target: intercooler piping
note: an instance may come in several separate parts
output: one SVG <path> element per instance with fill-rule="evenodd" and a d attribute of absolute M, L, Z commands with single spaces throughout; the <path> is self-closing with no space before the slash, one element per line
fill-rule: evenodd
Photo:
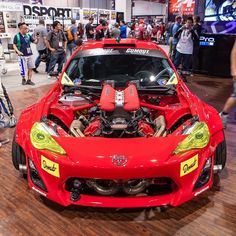
<path fill-rule="evenodd" d="M 165 137 L 166 135 L 166 124 L 165 119 L 163 115 L 160 115 L 159 117 L 154 120 L 155 128 L 156 126 L 156 131 L 154 135 L 152 136 L 155 137 Z"/>

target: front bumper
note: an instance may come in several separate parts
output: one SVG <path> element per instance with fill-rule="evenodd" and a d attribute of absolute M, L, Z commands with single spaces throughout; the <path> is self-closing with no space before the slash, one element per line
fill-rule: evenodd
<path fill-rule="evenodd" d="M 209 147 L 198 152 L 192 151 L 180 156 L 174 156 L 163 162 L 154 162 L 148 165 L 138 166 L 133 166 L 106 168 L 92 165 L 88 166 L 81 166 L 80 163 L 73 163 L 65 157 L 60 158 L 48 152 L 40 152 L 32 148 L 30 152 L 31 155 L 27 155 L 34 163 L 40 177 L 46 187 L 47 191 L 41 189 L 33 183 L 28 169 L 28 182 L 30 187 L 47 198 L 64 206 L 74 205 L 98 207 L 125 208 L 151 207 L 164 205 L 177 206 L 183 204 L 202 192 L 208 189 L 212 186 L 213 180 L 212 176 L 213 170 L 213 164 L 210 166 L 210 177 L 206 184 L 197 189 L 194 189 L 195 186 L 207 160 L 212 157 L 212 164 L 213 162 L 214 154 L 210 151 L 213 149 Z M 124 180 L 146 178 L 170 178 L 173 182 L 172 191 L 168 193 L 152 196 L 133 196 L 129 195 L 125 196 L 109 196 L 87 195 L 82 193 L 77 201 L 71 200 L 71 192 L 66 189 L 66 183 L 70 178 L 109 179 L 120 179 Z M 187 164 L 189 168 L 185 169 L 186 173 L 183 172 L 183 164 Z"/>

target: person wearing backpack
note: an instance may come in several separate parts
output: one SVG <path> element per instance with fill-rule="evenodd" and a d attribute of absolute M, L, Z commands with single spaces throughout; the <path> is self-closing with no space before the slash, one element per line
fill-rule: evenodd
<path fill-rule="evenodd" d="M 21 71 L 22 81 L 22 85 L 35 85 L 35 84 L 32 80 L 32 71 L 35 67 L 33 59 L 32 52 L 30 45 L 32 42 L 36 44 L 38 43 L 38 36 L 37 38 L 33 38 L 29 33 L 28 35 L 28 26 L 24 22 L 18 24 L 19 32 L 14 36 L 13 43 L 13 47 L 16 53 L 18 54 L 19 58 L 19 63 Z M 27 82 L 26 79 L 26 71 L 28 70 L 27 77 L 28 75 Z"/>
<path fill-rule="evenodd" d="M 48 78 L 52 78 L 50 77 L 53 76 L 60 74 L 62 70 L 63 66 L 64 63 L 66 59 L 67 41 L 66 37 L 63 31 L 62 30 L 62 26 L 60 22 L 58 21 L 54 21 L 52 26 L 53 28 L 53 30 L 48 33 L 47 38 L 47 47 L 50 51 L 51 53 L 49 65 L 48 74 Z M 54 69 L 57 63 L 58 63 L 57 73 L 55 75 Z"/>
<path fill-rule="evenodd" d="M 67 44 L 67 50 L 69 55 L 71 56 L 73 51 L 73 49 L 76 45 L 75 43 L 78 38 L 78 29 L 76 24 L 76 20 L 74 19 L 72 19 L 71 22 L 71 26 L 66 30 Z"/>

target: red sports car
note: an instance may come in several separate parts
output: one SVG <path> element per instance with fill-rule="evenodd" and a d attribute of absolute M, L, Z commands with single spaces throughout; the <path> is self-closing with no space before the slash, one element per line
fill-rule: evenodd
<path fill-rule="evenodd" d="M 22 112 L 17 125 L 12 148 L 12 155 L 14 167 L 27 176 L 29 186 L 43 196 L 64 206 L 73 204 L 86 206 L 124 208 L 162 206 L 166 205 L 177 206 L 191 199 L 211 187 L 213 183 L 213 174 L 223 169 L 226 161 L 226 147 L 222 122 L 216 110 L 191 93 L 178 74 L 165 52 L 154 43 L 137 41 L 132 39 L 118 41 L 109 39 L 102 41 L 88 42 L 81 46 L 72 56 L 65 67 L 61 77 L 46 96 L 39 101 Z"/>

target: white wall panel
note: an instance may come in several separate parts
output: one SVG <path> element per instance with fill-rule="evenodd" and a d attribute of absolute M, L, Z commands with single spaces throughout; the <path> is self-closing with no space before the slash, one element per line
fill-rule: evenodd
<path fill-rule="evenodd" d="M 165 15 L 166 13 L 166 5 L 164 4 L 152 2 L 140 1 L 136 1 L 135 3 L 135 7 L 133 9 L 133 14 L 134 16 L 143 15 Z"/>
<path fill-rule="evenodd" d="M 79 5 L 79 1 L 77 0 L 44 0 L 44 5 L 48 6 L 63 7 L 78 7 Z"/>

